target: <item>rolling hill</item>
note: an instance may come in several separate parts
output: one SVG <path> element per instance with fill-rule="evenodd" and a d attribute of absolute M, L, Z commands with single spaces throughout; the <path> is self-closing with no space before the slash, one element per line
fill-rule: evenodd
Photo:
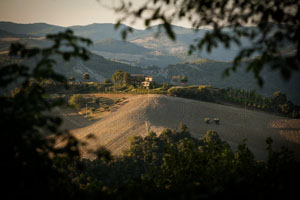
<path fill-rule="evenodd" d="M 260 112 L 246 110 L 239 108 L 192 100 L 158 95 L 136 95 L 127 96 L 127 103 L 121 106 L 119 109 L 105 115 L 99 120 L 93 123 L 87 122 L 85 126 L 78 126 L 72 125 L 71 133 L 75 135 L 79 140 L 88 142 L 88 145 L 82 148 L 82 156 L 92 158 L 87 149 L 95 149 L 101 145 L 105 146 L 115 154 L 119 154 L 129 147 L 129 139 L 136 135 L 147 136 L 147 127 L 158 134 L 165 128 L 176 128 L 181 121 L 188 126 L 191 133 L 194 137 L 199 138 L 204 135 L 207 130 L 216 130 L 222 139 L 226 141 L 235 149 L 238 144 L 242 143 L 243 139 L 247 139 L 247 143 L 249 147 L 254 153 L 258 160 L 266 158 L 265 143 L 266 137 L 271 137 L 274 141 L 274 148 L 278 149 L 283 145 L 300 154 L 299 137 L 300 129 L 298 120 L 297 122 L 289 119 Z M 206 116 L 212 118 L 217 117 L 221 120 L 219 125 L 213 123 L 207 124 L 203 121 Z M 291 121 L 294 125 L 294 129 L 296 139 L 289 136 L 290 127 Z M 65 118 L 66 123 L 72 123 L 69 118 Z M 87 139 L 91 133 L 95 136 L 91 139 Z M 75 115 L 69 113 L 68 116 L 71 117 Z M 95 94 L 96 97 L 102 94 Z"/>

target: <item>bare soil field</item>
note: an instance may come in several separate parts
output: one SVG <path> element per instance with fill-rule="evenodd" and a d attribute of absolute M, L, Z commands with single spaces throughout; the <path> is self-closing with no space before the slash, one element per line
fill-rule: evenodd
<path fill-rule="evenodd" d="M 242 143 L 243 139 L 247 139 L 247 144 L 250 149 L 255 155 L 257 159 L 263 159 L 267 156 L 265 139 L 270 136 L 274 141 L 273 146 L 276 150 L 284 146 L 300 155 L 300 120 L 290 119 L 261 112 L 253 111 L 240 108 L 193 100 L 159 95 L 102 94 L 96 94 L 94 95 L 110 98 L 127 98 L 125 102 L 117 109 L 110 112 L 104 115 L 98 120 L 90 121 L 81 116 L 76 116 L 76 112 L 69 110 L 68 114 L 63 111 L 64 127 L 69 127 L 72 133 L 80 140 L 89 143 L 81 149 L 83 157 L 92 158 L 94 157 L 87 151 L 96 149 L 102 145 L 109 149 L 114 154 L 119 154 L 124 150 L 129 148 L 129 139 L 136 135 L 145 136 L 150 129 L 158 134 L 165 128 L 169 128 L 176 129 L 181 121 L 185 123 L 194 137 L 199 138 L 203 136 L 207 130 L 215 130 L 219 134 L 221 138 L 229 143 L 233 149 L 236 149 L 237 145 Z M 214 123 L 213 118 L 220 118 L 220 124 Z M 204 118 L 211 118 L 209 125 L 204 122 Z M 94 137 L 90 137 L 91 133 Z"/>

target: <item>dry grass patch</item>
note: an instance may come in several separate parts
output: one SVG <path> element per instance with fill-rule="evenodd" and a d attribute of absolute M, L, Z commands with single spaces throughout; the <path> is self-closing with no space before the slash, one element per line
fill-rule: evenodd
<path fill-rule="evenodd" d="M 272 127 L 280 130 L 280 134 L 288 140 L 295 143 L 300 144 L 300 119 L 285 119 L 283 120 L 279 120 L 273 121 L 271 125 Z"/>
<path fill-rule="evenodd" d="M 125 97 L 119 98 L 113 98 L 113 99 L 105 97 L 92 95 L 82 95 L 76 94 L 71 97 L 69 101 L 69 104 L 77 110 L 79 115 L 81 115 L 90 120 L 92 120 L 99 119 L 102 115 L 102 114 L 107 112 L 116 111 L 119 107 L 125 103 L 126 103 L 126 99 Z M 78 99 L 78 103 L 74 103 L 74 99 Z"/>

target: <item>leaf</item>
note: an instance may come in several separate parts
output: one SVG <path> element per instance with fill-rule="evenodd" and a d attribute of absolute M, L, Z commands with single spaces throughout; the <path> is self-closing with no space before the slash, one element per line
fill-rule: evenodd
<path fill-rule="evenodd" d="M 175 33 L 174 33 L 170 24 L 171 23 L 165 22 L 164 25 L 165 31 L 166 29 L 167 35 L 171 38 L 169 39 L 176 40 L 176 38 Z"/>
<path fill-rule="evenodd" d="M 123 29 L 125 30 L 122 30 L 121 35 L 123 40 L 126 40 L 127 34 L 127 30 Z"/>

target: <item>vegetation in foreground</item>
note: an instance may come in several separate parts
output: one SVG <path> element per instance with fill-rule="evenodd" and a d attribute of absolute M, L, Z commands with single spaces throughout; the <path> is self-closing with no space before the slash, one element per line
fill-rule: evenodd
<path fill-rule="evenodd" d="M 98 154 L 98 158 L 92 161 L 88 160 L 74 161 L 73 166 L 79 165 L 84 166 L 84 170 L 74 170 L 71 177 L 73 183 L 78 186 L 82 190 L 90 194 L 101 191 L 117 199 L 151 199 L 155 198 L 178 199 L 204 199 L 223 198 L 264 199 L 272 197 L 280 198 L 285 198 L 290 197 L 297 192 L 297 186 L 293 183 L 300 178 L 298 168 L 300 166 L 298 162 L 294 160 L 292 153 L 284 149 L 280 152 L 274 152 L 272 149 L 272 141 L 269 137 L 267 141 L 268 160 L 264 161 L 256 161 L 253 155 L 244 141 L 234 152 L 227 143 L 221 140 L 217 133 L 209 130 L 203 138 L 197 139 L 191 137 L 187 128 L 184 124 L 180 124 L 178 130 L 173 130 L 165 129 L 159 136 L 153 132 L 149 132 L 148 136 L 144 137 L 137 136 L 132 138 L 130 149 L 126 151 L 120 156 L 112 157 L 105 149 L 100 148 Z"/>

